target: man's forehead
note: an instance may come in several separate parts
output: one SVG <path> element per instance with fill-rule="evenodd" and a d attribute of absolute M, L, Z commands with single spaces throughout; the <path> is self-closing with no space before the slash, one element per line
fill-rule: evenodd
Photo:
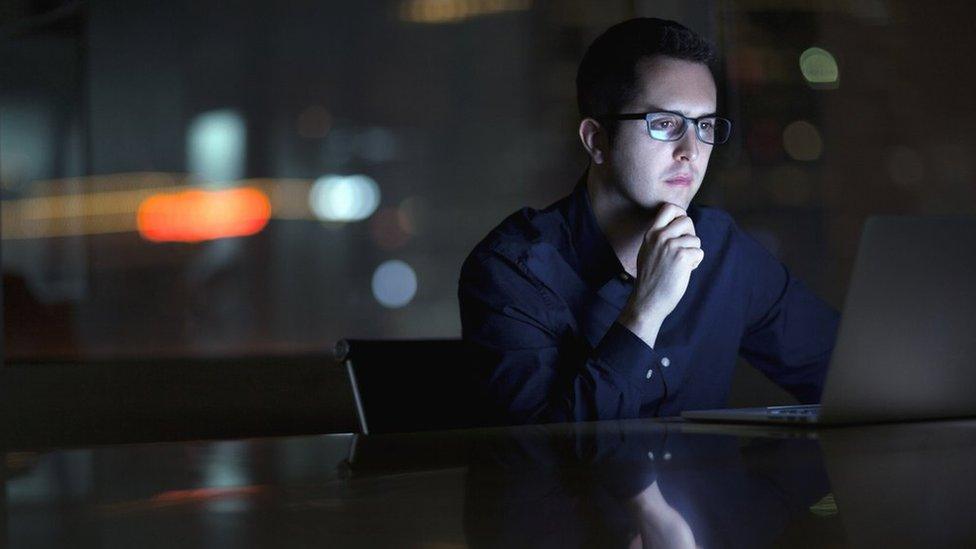
<path fill-rule="evenodd" d="M 650 103 L 640 103 L 636 109 L 636 112 L 651 112 L 666 111 L 675 113 L 679 113 L 690 118 L 696 118 L 708 115 L 716 114 L 714 103 L 706 106 L 688 107 L 661 105 Z"/>
<path fill-rule="evenodd" d="M 710 71 L 706 65 L 699 63 L 658 56 L 643 60 L 635 67 L 637 71 L 637 85 L 632 103 L 641 112 L 664 110 L 678 112 L 686 116 L 693 117 L 714 113 L 716 106 L 716 86 Z"/>

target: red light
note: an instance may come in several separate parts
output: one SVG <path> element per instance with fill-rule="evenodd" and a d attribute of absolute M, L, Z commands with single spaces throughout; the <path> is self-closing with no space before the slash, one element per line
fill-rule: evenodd
<path fill-rule="evenodd" d="M 191 190 L 173 194 L 159 194 L 150 196 L 140 204 L 137 213 L 137 224 L 140 235 L 147 240 L 155 242 L 197 242 L 222 238 L 248 236 L 258 233 L 266 226 L 271 214 L 271 206 L 268 197 L 260 190 L 253 188 L 239 188 L 213 191 Z"/>

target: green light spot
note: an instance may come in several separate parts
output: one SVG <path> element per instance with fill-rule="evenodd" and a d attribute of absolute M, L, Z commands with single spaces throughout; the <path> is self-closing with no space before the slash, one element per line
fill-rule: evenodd
<path fill-rule="evenodd" d="M 809 84 L 815 88 L 828 89 L 836 88 L 839 83 L 839 71 L 835 58 L 827 51 L 818 47 L 811 47 L 804 51 L 800 57 L 800 68 L 803 75 Z"/>

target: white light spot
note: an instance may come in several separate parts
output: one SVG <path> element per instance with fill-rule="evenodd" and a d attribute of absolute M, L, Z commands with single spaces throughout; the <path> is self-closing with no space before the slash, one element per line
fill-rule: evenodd
<path fill-rule="evenodd" d="M 206 181 L 228 181 L 241 179 L 244 173 L 246 142 L 246 127 L 242 116 L 233 110 L 217 110 L 198 115 L 189 126 L 187 142 L 187 155 L 189 171 L 195 176 Z"/>
<path fill-rule="evenodd" d="M 406 305 L 414 298 L 417 288 L 417 279 L 414 270 L 405 262 L 398 260 L 390 260 L 381 264 L 374 273 L 372 279 L 372 287 L 373 295 L 381 305 L 391 308 L 398 308 Z"/>
<path fill-rule="evenodd" d="M 366 219 L 376 211 L 380 201 L 380 191 L 376 182 L 371 178 L 365 175 L 351 175 L 347 176 L 333 175 L 327 175 L 317 179 L 310 189 L 309 196 L 309 207 L 317 218 L 328 221 L 356 221 Z"/>

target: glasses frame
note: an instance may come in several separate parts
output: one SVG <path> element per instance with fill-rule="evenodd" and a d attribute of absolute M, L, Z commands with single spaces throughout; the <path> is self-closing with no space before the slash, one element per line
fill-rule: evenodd
<path fill-rule="evenodd" d="M 628 113 L 605 115 L 600 118 L 611 120 L 645 120 L 648 134 L 651 138 L 659 141 L 670 142 L 677 141 L 683 138 L 687 130 L 689 121 L 694 126 L 696 138 L 702 143 L 712 145 L 719 145 L 727 143 L 732 133 L 733 124 L 731 120 L 711 114 L 696 118 L 689 117 L 674 111 L 659 110 L 645 113 Z M 672 139 L 660 139 L 653 136 L 650 127 L 650 117 L 657 114 L 667 114 L 676 116 L 681 118 L 684 122 L 681 132 L 678 136 Z M 702 138 L 698 122 L 705 119 L 712 119 L 726 121 L 729 125 L 729 130 L 728 134 L 724 140 L 710 143 Z"/>

